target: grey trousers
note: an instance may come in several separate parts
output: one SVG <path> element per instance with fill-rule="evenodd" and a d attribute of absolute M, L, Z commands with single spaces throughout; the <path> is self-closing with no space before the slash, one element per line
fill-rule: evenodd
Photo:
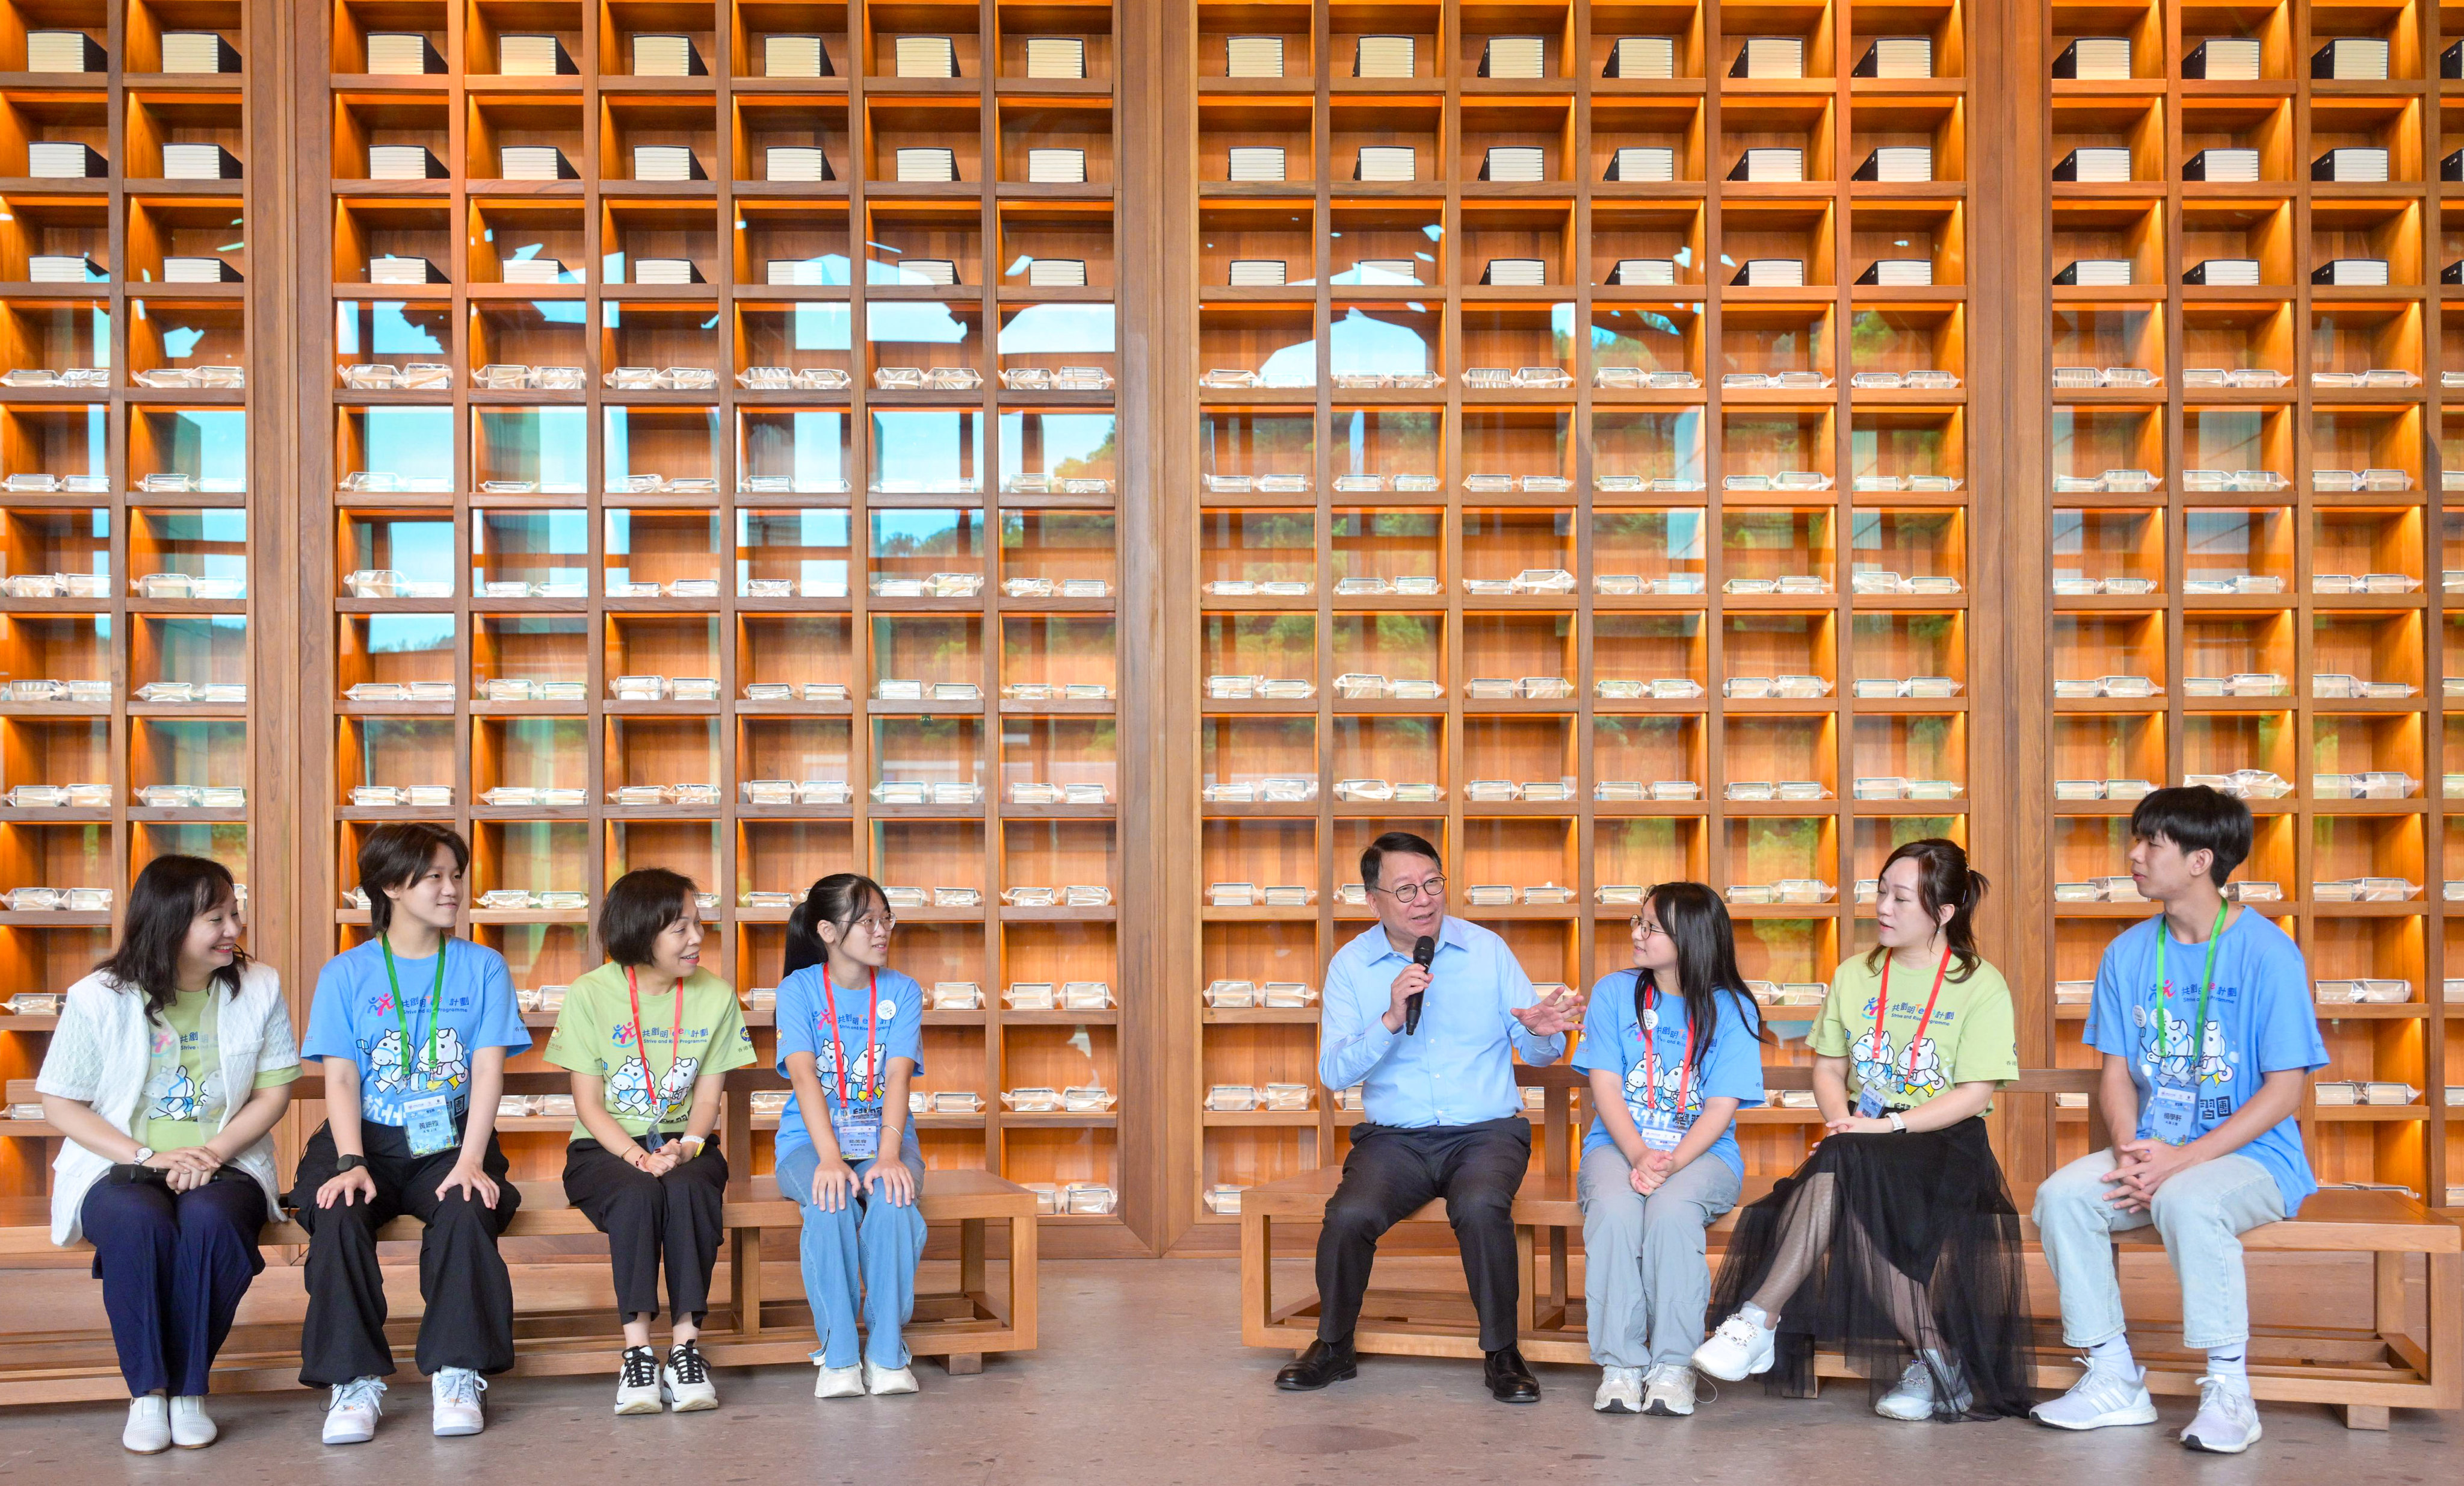
<path fill-rule="evenodd" d="M 1639 1367 L 1661 1364 L 1686 1364 L 1705 1335 L 1705 1312 L 1711 1292 L 1705 1230 L 1736 1204 L 1743 1183 L 1725 1162 L 1707 1152 L 1677 1171 L 1648 1199 L 1632 1190 L 1630 1164 L 1614 1144 L 1585 1149 L 1579 1172 L 1578 1200 L 1584 1214 L 1585 1281 L 1589 1338 L 1593 1361 L 1604 1366 Z"/>

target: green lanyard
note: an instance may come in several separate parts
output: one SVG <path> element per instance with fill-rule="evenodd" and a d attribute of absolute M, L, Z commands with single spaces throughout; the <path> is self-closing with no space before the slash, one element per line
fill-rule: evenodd
<path fill-rule="evenodd" d="M 392 994 L 394 1009 L 403 1039 L 402 1076 L 407 1084 L 413 1069 L 411 1058 L 413 1042 L 396 973 L 395 964 L 388 941 L 381 935 L 380 940 Z M 429 1002 L 426 1065 L 431 1072 L 435 1066 L 435 1048 L 437 1025 L 440 1019 L 442 987 L 444 978 L 446 940 L 440 936 L 436 953 L 437 965 L 434 985 Z"/>
<path fill-rule="evenodd" d="M 2202 1046 L 2218 943 L 2230 911 L 2230 903 L 2221 904 L 2209 940 L 2191 1045 L 2193 1056 Z M 2172 996 L 2167 978 L 2167 947 L 2169 941 L 2169 926 L 2160 915 L 2159 925 L 2159 942 L 2156 954 L 2156 979 L 2158 994 L 2163 997 L 2165 1009 L 2169 1012 L 2172 1006 Z M 2168 1044 L 2162 1054 L 2168 1057 L 2180 1055 L 2179 1052 Z"/>

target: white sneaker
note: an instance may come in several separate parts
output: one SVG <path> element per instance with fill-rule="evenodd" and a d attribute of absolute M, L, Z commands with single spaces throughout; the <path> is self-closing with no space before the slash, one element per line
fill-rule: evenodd
<path fill-rule="evenodd" d="M 2263 1434 L 2252 1395 L 2245 1386 L 2237 1387 L 2225 1380 L 2207 1375 L 2200 1378 L 2201 1407 L 2189 1425 L 2181 1431 L 2180 1440 L 2189 1449 L 2205 1453 L 2242 1453 Z"/>
<path fill-rule="evenodd" d="M 333 1386 L 322 1432 L 322 1442 L 328 1446 L 363 1443 L 372 1439 L 382 1408 L 381 1396 L 388 1387 L 382 1378 L 369 1376 Z"/>
<path fill-rule="evenodd" d="M 1641 1411 L 1641 1381 L 1644 1369 L 1623 1366 L 1603 1366 L 1602 1379 L 1593 1406 L 1598 1412 L 1634 1414 Z"/>
<path fill-rule="evenodd" d="M 817 1367 L 818 1375 L 814 1397 L 822 1399 L 858 1398 L 865 1396 L 865 1376 L 863 1366 L 832 1367 L 824 1364 Z"/>
<path fill-rule="evenodd" d="M 2074 1431 L 2086 1431 L 2109 1427 L 2153 1424 L 2159 1417 L 2145 1384 L 2145 1369 L 2103 1366 L 2083 1357 L 2086 1372 L 2062 1396 L 2033 1407 L 2030 1416 L 2041 1425 Z"/>
<path fill-rule="evenodd" d="M 202 1396 L 182 1396 L 170 1399 L 169 1423 L 172 1444 L 184 1449 L 198 1449 L 211 1445 L 218 1436 L 218 1428 L 204 1409 Z"/>
<path fill-rule="evenodd" d="M 661 1383 L 674 1410 L 679 1412 L 714 1409 L 718 1407 L 718 1399 L 707 1364 L 694 1342 L 690 1340 L 672 1347 L 661 1370 Z"/>
<path fill-rule="evenodd" d="M 614 1411 L 618 1416 L 660 1413 L 662 1407 L 660 1367 L 655 1351 L 647 1344 L 624 1348 L 620 1367 L 620 1381 Z"/>
<path fill-rule="evenodd" d="M 1662 1417 L 1686 1417 L 1694 1411 L 1696 1388 L 1694 1369 L 1688 1364 L 1665 1364 L 1653 1365 L 1645 1375 L 1642 1412 Z"/>
<path fill-rule="evenodd" d="M 915 1393 L 919 1391 L 917 1381 L 911 1367 L 880 1368 L 868 1360 L 861 1364 L 866 1392 L 874 1396 Z"/>
<path fill-rule="evenodd" d="M 436 1373 L 431 1380 L 433 1400 L 432 1433 L 438 1436 L 464 1436 L 481 1433 L 485 1425 L 481 1395 L 489 1385 L 475 1370 L 449 1366 Z"/>
<path fill-rule="evenodd" d="M 1897 1384 L 1874 1405 L 1874 1411 L 1882 1417 L 1908 1422 L 1922 1422 L 1933 1418 L 1936 1396 L 1932 1374 L 1923 1360 L 1912 1360 Z"/>
<path fill-rule="evenodd" d="M 122 1439 L 123 1448 L 132 1453 L 150 1454 L 163 1453 L 170 1448 L 173 1441 L 168 1419 L 166 1399 L 150 1393 L 131 1399 Z"/>
<path fill-rule="evenodd" d="M 1692 1356 L 1692 1366 L 1719 1381 L 1736 1383 L 1768 1371 L 1774 1362 L 1775 1331 L 1758 1325 L 1740 1314 L 1727 1318 Z"/>

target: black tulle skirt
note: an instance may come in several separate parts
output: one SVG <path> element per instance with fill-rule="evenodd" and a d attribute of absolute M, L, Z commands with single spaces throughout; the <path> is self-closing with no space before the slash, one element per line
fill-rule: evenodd
<path fill-rule="evenodd" d="M 1712 1315 L 1730 1316 L 1761 1289 L 1795 1223 L 1808 1220 L 1823 1187 L 1813 1179 L 1830 1174 L 1830 1243 L 1778 1311 L 1777 1355 L 1767 1384 L 1772 1391 L 1802 1394 L 1811 1384 L 1816 1347 L 1844 1354 L 1865 1373 L 1877 1397 L 1897 1382 L 1915 1353 L 1903 1334 L 1911 1307 L 1922 1307 L 1943 1352 L 1953 1360 L 1973 1401 L 1964 1412 L 1941 1408 L 1939 1418 L 1988 1418 L 2024 1414 L 2030 1404 L 2026 1344 L 2030 1335 L 2019 1218 L 1979 1117 L 1938 1131 L 1826 1137 L 1796 1172 L 1741 1212 L 1716 1281 Z M 1936 1398 L 1948 1396 L 1938 1378 Z"/>

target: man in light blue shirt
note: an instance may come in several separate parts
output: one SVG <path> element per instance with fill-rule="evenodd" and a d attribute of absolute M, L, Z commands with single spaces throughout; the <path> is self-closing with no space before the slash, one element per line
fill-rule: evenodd
<path fill-rule="evenodd" d="M 1363 851 L 1360 873 L 1379 923 L 1335 952 L 1326 973 L 1319 1077 L 1330 1090 L 1362 1085 L 1367 1120 L 1354 1127 L 1341 1184 L 1328 1205 L 1316 1256 L 1320 1317 L 1317 1340 L 1276 1379 L 1284 1390 L 1310 1390 L 1357 1375 L 1353 1336 L 1381 1234 L 1431 1200 L 1445 1198 L 1481 1326 L 1486 1386 L 1501 1402 L 1535 1403 L 1539 1389 L 1517 1347 L 1516 1304 L 1520 1286 L 1510 1209 L 1529 1161 L 1530 1132 L 1512 1076 L 1512 1052 L 1537 1067 L 1556 1062 L 1584 1018 L 1581 1000 L 1560 991 L 1542 1001 L 1499 935 L 1444 914 L 1444 880 L 1437 849 L 1419 835 L 1389 832 Z M 1425 966 L 1415 954 L 1424 940 L 1431 947 Z"/>

